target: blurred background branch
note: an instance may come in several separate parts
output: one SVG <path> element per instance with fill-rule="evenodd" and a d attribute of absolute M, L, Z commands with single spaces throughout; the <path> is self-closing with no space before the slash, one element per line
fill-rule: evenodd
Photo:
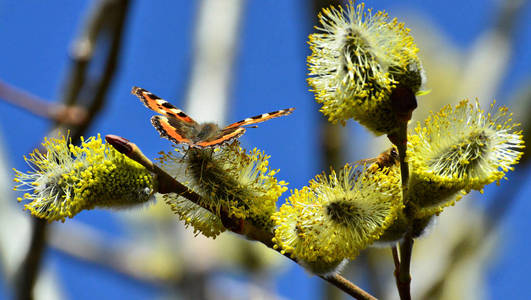
<path fill-rule="evenodd" d="M 319 136 L 321 157 L 321 169 L 326 172 L 331 168 L 335 170 L 340 170 L 345 163 L 344 151 L 345 145 L 343 138 L 344 131 L 344 127 L 337 124 L 335 125 L 328 122 L 327 118 L 318 111 L 318 104 L 312 103 L 313 107 L 315 108 L 315 112 L 318 116 L 320 132 Z M 312 27 L 308 30 L 308 34 L 314 31 L 314 27 L 319 25 L 317 16 L 323 9 L 332 5 L 337 6 L 341 4 L 341 1 L 337 0 L 313 0 L 309 10 L 308 11 L 308 18 Z M 327 284 L 321 284 L 322 294 L 322 299 L 339 300 L 343 295 L 338 289 L 331 285 Z"/>
<path fill-rule="evenodd" d="M 196 24 L 194 28 L 195 32 L 194 37 L 192 62 L 189 82 L 186 88 L 185 105 L 185 111 L 198 120 L 214 122 L 225 125 L 227 113 L 230 107 L 231 89 L 234 76 L 234 66 L 235 58 L 238 53 L 238 44 L 240 39 L 241 23 L 246 4 L 246 0 L 228 0 L 224 1 L 204 0 L 200 4 Z"/>
<path fill-rule="evenodd" d="M 56 120 L 53 131 L 65 133 L 68 131 L 73 143 L 77 143 L 79 139 L 90 125 L 104 104 L 110 84 L 115 72 L 120 51 L 121 40 L 129 2 L 128 0 L 101 0 L 96 2 L 79 37 L 75 43 L 71 54 L 72 64 L 66 77 L 65 90 L 61 98 L 63 105 L 67 107 L 78 105 L 86 109 L 87 115 L 82 122 L 78 122 L 74 128 Z M 39 274 L 47 238 L 48 225 L 46 221 L 32 217 L 32 226 L 30 244 L 25 257 L 16 276 L 15 285 L 15 294 L 17 299 L 34 299 L 33 290 Z M 99 72 L 94 78 L 88 78 L 88 69 L 94 57 L 95 49 L 104 49 L 105 59 L 100 61 Z"/>
<path fill-rule="evenodd" d="M 59 104 L 41 99 L 36 96 L 11 86 L 0 80 L 0 99 L 10 103 L 40 117 L 46 118 L 56 122 L 68 125 L 79 125 L 85 121 L 87 113 L 83 107 L 75 106 L 66 106 L 63 104 Z"/>

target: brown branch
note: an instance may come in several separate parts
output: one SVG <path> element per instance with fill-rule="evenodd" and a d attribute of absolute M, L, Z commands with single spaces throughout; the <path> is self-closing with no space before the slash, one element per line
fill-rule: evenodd
<path fill-rule="evenodd" d="M 411 279 L 410 270 L 412 250 L 414 241 L 410 231 L 408 231 L 400 244 L 400 262 L 398 272 L 398 277 L 396 277 L 397 282 L 397 286 L 400 296 L 400 300 L 410 300 L 411 298 L 410 285 L 411 287 Z"/>
<path fill-rule="evenodd" d="M 416 109 L 417 103 L 415 95 L 410 88 L 399 86 L 394 89 L 391 95 L 392 108 L 397 117 L 401 122 L 399 128 L 394 132 L 388 135 L 389 140 L 397 147 L 399 157 L 401 176 L 402 197 L 403 202 L 406 207 L 404 210 L 410 223 L 412 218 L 410 209 L 408 209 L 408 200 L 407 196 L 409 175 L 409 167 L 406 160 L 407 148 L 407 125 L 412 116 L 412 112 Z M 402 300 L 407 300 L 411 299 L 410 285 L 411 283 L 410 266 L 413 243 L 413 235 L 412 233 L 413 227 L 411 223 L 400 245 L 399 260 L 396 257 L 396 248 L 393 248 L 393 257 L 395 264 L 395 277 L 398 290 Z"/>
<path fill-rule="evenodd" d="M 68 106 L 44 100 L 25 91 L 13 87 L 2 81 L 0 81 L 0 100 L 3 100 L 15 106 L 23 109 L 35 115 L 56 121 L 57 122 L 69 125 L 79 125 L 86 121 L 87 113 L 84 108 L 77 106 Z"/>
<path fill-rule="evenodd" d="M 403 240 L 400 244 L 399 261 L 397 261 L 395 256 L 393 256 L 395 263 L 395 270 L 394 272 L 397 286 L 401 300 L 407 300 L 411 299 L 410 286 L 411 281 L 410 266 L 413 242 L 412 232 L 412 226 L 410 226 L 403 239 Z M 389 137 L 392 142 L 396 145 L 399 155 L 401 173 L 402 191 L 402 198 L 406 207 L 405 211 L 408 216 L 407 211 L 407 192 L 409 176 L 409 168 L 405 158 L 406 158 L 407 144 L 407 121 L 401 127 L 397 133 Z M 395 247 L 393 250 L 393 255 L 395 255 L 396 249 Z"/>
<path fill-rule="evenodd" d="M 40 269 L 43 254 L 46 242 L 47 230 L 47 221 L 33 217 L 31 220 L 31 233 L 30 244 L 27 253 L 22 262 L 20 267 L 15 276 L 15 283 L 14 292 L 16 296 L 16 299 L 33 299 L 33 288 L 37 280 Z"/>
<path fill-rule="evenodd" d="M 331 284 L 335 286 L 351 296 L 357 299 L 365 299 L 376 300 L 376 298 L 371 295 L 351 282 L 345 278 L 338 274 L 333 275 L 328 277 L 320 276 L 319 277 L 327 281 Z"/>
<path fill-rule="evenodd" d="M 129 0 L 103 0 L 98 2 L 91 14 L 85 30 L 76 45 L 73 57 L 73 64 L 67 78 L 66 88 L 62 98 L 62 103 L 67 107 L 73 106 L 80 101 L 80 93 L 83 87 L 87 87 L 85 94 L 94 96 L 88 101 L 87 110 L 87 117 L 75 127 L 69 129 L 72 141 L 77 142 L 84 132 L 92 122 L 102 106 L 117 64 L 121 38 Z M 32 299 L 34 286 L 41 266 L 42 255 L 46 242 L 47 222 L 33 218 L 30 247 L 16 275 L 17 284 L 15 294 L 17 299 Z M 109 34 L 111 41 L 107 59 L 104 63 L 100 81 L 97 85 L 86 83 L 86 77 L 87 67 L 91 61 L 93 50 L 98 44 L 96 43 L 106 40 L 97 38 L 103 34 Z M 56 120 L 55 128 L 61 130 L 67 130 L 61 120 Z"/>
<path fill-rule="evenodd" d="M 399 272 L 400 264 L 399 256 L 398 251 L 396 246 L 392 246 L 394 247 L 391 247 L 393 260 L 395 268 L 395 277 L 397 277 Z"/>
<path fill-rule="evenodd" d="M 69 105 L 78 102 L 80 94 L 87 81 L 86 78 L 87 68 L 90 64 L 90 62 L 97 47 L 98 37 L 102 31 L 106 22 L 115 22 L 109 18 L 110 11 L 116 4 L 114 0 L 103 0 L 97 2 L 91 9 L 87 17 L 86 23 L 78 37 L 76 38 L 71 47 L 70 52 L 72 63 L 63 94 L 64 104 Z"/>
<path fill-rule="evenodd" d="M 201 200 L 201 196 L 189 189 L 184 185 L 179 182 L 166 172 L 157 166 L 142 153 L 138 146 L 124 138 L 114 135 L 107 135 L 105 138 L 107 142 L 113 146 L 116 150 L 139 163 L 157 176 L 158 186 L 160 193 L 175 193 L 205 208 L 212 212 L 214 212 L 211 208 L 201 205 L 206 202 Z M 274 245 L 272 241 L 273 235 L 271 232 L 267 232 L 260 228 L 253 226 L 253 224 L 245 224 L 243 231 L 234 231 L 233 228 L 242 229 L 241 219 L 232 217 L 225 213 L 225 219 L 222 215 L 223 224 L 226 228 L 235 232 L 246 236 L 249 238 L 260 242 L 272 249 Z M 334 285 L 356 299 L 376 299 L 366 292 L 338 274 L 327 277 L 319 276 L 323 279 Z M 283 255 L 297 262 L 287 254 Z"/>
<path fill-rule="evenodd" d="M 129 4 L 129 0 L 101 0 L 92 12 L 84 31 L 74 44 L 72 55 L 73 64 L 71 68 L 71 73 L 64 96 L 64 102 L 67 106 L 80 101 L 87 103 L 88 119 L 91 120 L 99 113 L 103 106 L 112 79 L 116 71 L 118 63 L 118 57 L 120 52 L 124 26 Z M 94 51 L 98 44 L 103 39 L 98 38 L 102 35 L 110 35 L 110 45 L 99 76 L 95 76 L 100 79 L 96 82 L 87 81 L 86 76 L 87 68 L 93 57 Z M 91 122 L 86 122 L 81 124 L 71 132 L 72 140 L 76 140 L 80 137 L 82 132 L 86 131 Z M 89 91 L 83 91 L 84 87 Z M 88 97 L 84 100 L 82 96 Z"/>
<path fill-rule="evenodd" d="M 174 193 L 187 199 L 198 205 L 203 207 L 218 216 L 218 213 L 214 207 L 205 207 L 200 195 L 189 189 L 156 165 L 143 154 L 136 144 L 133 143 L 122 137 L 114 135 L 106 135 L 105 140 L 121 153 L 138 162 L 148 170 L 156 175 L 158 184 L 157 191 L 162 194 Z M 223 208 L 219 212 L 223 225 L 232 231 L 241 234 L 245 234 L 242 230 L 242 219 L 231 217 L 229 211 Z M 248 224 L 247 228 L 256 229 L 252 224 Z"/>
<path fill-rule="evenodd" d="M 105 140 L 110 144 L 118 151 L 139 163 L 152 173 L 156 174 L 158 183 L 157 192 L 164 194 L 171 193 L 175 193 L 189 200 L 198 205 L 201 205 L 201 196 L 188 188 L 176 180 L 170 175 L 156 165 L 142 153 L 137 145 L 122 137 L 110 134 L 105 136 Z M 216 213 L 215 212 L 209 209 L 211 212 Z"/>

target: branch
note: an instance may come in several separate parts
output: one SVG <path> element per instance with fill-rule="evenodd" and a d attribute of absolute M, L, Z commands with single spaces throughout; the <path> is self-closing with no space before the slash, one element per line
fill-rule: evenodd
<path fill-rule="evenodd" d="M 72 140 L 76 140 L 87 130 L 91 120 L 99 113 L 102 108 L 113 77 L 116 71 L 118 64 L 118 57 L 120 52 L 125 20 L 127 15 L 129 4 L 129 0 L 101 0 L 92 12 L 87 23 L 85 30 L 74 44 L 72 55 L 73 63 L 63 100 L 66 105 L 71 105 L 82 100 L 86 103 L 89 121 L 81 124 L 73 130 L 71 130 L 71 135 Z M 108 41 L 105 39 L 100 39 L 101 35 L 109 35 L 108 43 L 110 43 L 104 60 L 101 69 L 97 82 L 93 82 L 86 80 L 85 76 L 87 72 L 87 68 L 93 58 L 94 51 L 101 41 Z M 88 98 L 82 99 L 87 94 Z M 85 92 L 83 88 L 87 89 Z"/>
<path fill-rule="evenodd" d="M 399 261 L 396 260 L 396 248 L 393 248 L 393 258 L 395 262 L 395 273 L 394 271 L 397 287 L 402 300 L 411 300 L 410 285 L 411 281 L 410 268 L 411 257 L 413 244 L 412 229 L 410 224 L 410 226 L 403 239 L 403 240 L 400 244 Z M 402 189 L 402 198 L 406 207 L 406 215 L 409 217 L 407 206 L 407 194 L 409 175 L 409 168 L 405 159 L 407 150 L 407 122 L 404 122 L 396 134 L 389 136 L 390 140 L 396 145 L 399 155 Z"/>
<path fill-rule="evenodd" d="M 412 219 L 411 212 L 408 208 L 408 200 L 407 195 L 409 175 L 409 167 L 406 160 L 407 146 L 407 125 L 411 117 L 413 111 L 417 106 L 417 102 L 414 93 L 408 88 L 399 86 L 393 90 L 391 97 L 392 107 L 398 119 L 402 121 L 400 127 L 393 133 L 388 135 L 389 140 L 397 147 L 399 157 L 401 176 L 402 196 L 403 202 L 406 207 L 404 210 L 408 219 L 411 223 Z M 408 229 L 400 245 L 399 258 L 397 262 L 396 248 L 392 249 L 393 253 L 393 257 L 395 264 L 395 277 L 398 290 L 402 300 L 411 300 L 410 286 L 411 282 L 410 267 L 411 258 L 413 243 L 412 225 L 410 224 Z"/>
<path fill-rule="evenodd" d="M 115 135 L 106 135 L 105 140 L 121 153 L 138 162 L 148 170 L 153 173 L 156 174 L 158 183 L 157 190 L 161 194 L 174 193 L 187 199 L 198 205 L 203 207 L 217 216 L 218 213 L 214 207 L 204 207 L 203 202 L 200 195 L 191 190 L 156 165 L 143 154 L 137 146 L 126 139 Z M 221 208 L 220 214 L 223 225 L 232 231 L 240 234 L 244 234 L 242 231 L 242 220 L 234 217 L 229 217 L 229 213 L 225 208 Z"/>
<path fill-rule="evenodd" d="M 211 208 L 202 206 L 201 196 L 188 188 L 173 178 L 173 177 L 157 166 L 142 153 L 138 146 L 124 138 L 114 135 L 107 135 L 105 138 L 107 142 L 113 146 L 116 150 L 139 163 L 151 172 L 153 172 L 157 177 L 159 193 L 175 193 L 197 204 L 214 213 L 215 213 Z M 253 224 L 247 223 L 242 227 L 242 219 L 236 218 L 231 216 L 222 208 L 222 214 L 221 218 L 225 227 L 233 232 L 244 235 L 251 239 L 261 242 L 268 247 L 273 249 L 274 244 L 272 243 L 273 234 L 260 228 L 253 226 Z M 343 277 L 337 274 L 329 277 L 322 276 L 318 276 L 337 287 L 356 299 L 377 299 L 372 296 Z M 295 262 L 298 262 L 288 254 L 283 254 Z"/>
<path fill-rule="evenodd" d="M 348 280 L 342 276 L 338 274 L 333 275 L 328 277 L 320 276 L 319 277 L 327 281 L 331 284 L 335 286 L 351 296 L 357 299 L 361 299 L 376 300 L 376 298 L 371 295 Z"/>
<path fill-rule="evenodd" d="M 98 2 L 91 14 L 80 39 L 83 43 L 78 42 L 73 58 L 74 63 L 67 77 L 66 90 L 63 94 L 62 102 L 66 107 L 73 106 L 79 102 L 82 87 L 88 86 L 86 94 L 93 95 L 87 106 L 87 115 L 78 126 L 70 129 L 70 136 L 73 141 L 77 141 L 92 122 L 103 105 L 107 91 L 117 65 L 122 33 L 129 1 L 125 0 L 103 0 Z M 41 266 L 42 255 L 46 242 L 47 222 L 36 218 L 32 218 L 32 234 L 29 249 L 16 276 L 16 299 L 32 299 L 34 286 Z M 85 74 L 92 57 L 93 51 L 87 51 L 93 49 L 101 41 L 107 41 L 98 36 L 109 33 L 111 44 L 106 61 L 103 62 L 103 70 L 98 85 L 88 85 L 85 79 Z M 66 130 L 63 125 L 62 120 L 56 120 L 54 128 Z M 95 91 L 91 86 L 96 86 Z"/>
<path fill-rule="evenodd" d="M 4 82 L 0 81 L 0 99 L 25 110 L 35 115 L 56 121 L 57 122 L 69 125 L 79 125 L 87 120 L 87 112 L 83 107 L 75 106 L 68 106 L 44 100 L 27 92 L 11 86 Z"/>
<path fill-rule="evenodd" d="M 32 217 L 30 245 L 18 271 L 15 276 L 15 281 L 14 294 L 16 295 L 16 299 L 24 300 L 29 299 L 33 299 L 33 288 L 37 280 L 40 269 L 43 254 L 46 242 L 47 230 L 47 221 L 33 217 Z"/>
<path fill-rule="evenodd" d="M 411 294 L 410 290 L 411 280 L 410 269 L 412 250 L 414 241 L 410 230 L 405 235 L 402 242 L 400 244 L 400 262 L 398 272 L 398 277 L 396 277 L 397 282 L 397 286 L 400 296 L 401 300 L 411 300 Z"/>

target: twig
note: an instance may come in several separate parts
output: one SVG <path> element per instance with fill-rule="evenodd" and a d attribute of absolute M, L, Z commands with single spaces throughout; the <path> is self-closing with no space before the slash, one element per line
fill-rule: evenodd
<path fill-rule="evenodd" d="M 400 264 L 399 256 L 397 247 L 396 246 L 392 246 L 394 247 L 391 247 L 393 260 L 395 268 L 395 277 L 397 277 L 399 272 Z"/>
<path fill-rule="evenodd" d="M 337 287 L 346 293 L 353 297 L 357 299 L 365 299 L 376 300 L 376 298 L 371 295 L 351 282 L 345 278 L 338 274 L 333 275 L 328 277 L 320 276 L 319 277 L 327 281 L 331 284 Z"/>
<path fill-rule="evenodd" d="M 142 153 L 138 146 L 124 138 L 114 135 L 107 135 L 104 139 L 118 151 L 139 163 L 157 176 L 159 192 L 164 193 L 175 193 L 199 205 L 205 202 L 201 200 L 201 196 L 189 189 L 163 170 L 157 166 Z M 346 279 L 339 275 L 334 275 L 329 277 L 321 276 L 320 277 L 357 299 L 377 299 L 372 296 Z M 270 232 L 266 232 L 250 224 L 246 224 L 242 231 L 236 231 L 236 233 L 245 235 L 249 238 L 261 242 L 270 248 L 273 248 L 272 239 L 274 235 Z M 230 217 L 227 213 L 223 224 L 227 229 L 235 231 L 232 228 L 241 228 L 241 219 Z M 287 254 L 283 255 L 297 262 L 292 258 Z M 211 211 L 212 208 L 201 206 Z"/>
<path fill-rule="evenodd" d="M 86 78 L 87 68 L 89 66 L 98 42 L 98 37 L 103 30 L 107 22 L 121 21 L 111 18 L 111 13 L 112 9 L 119 9 L 122 4 L 118 3 L 124 1 L 108 0 L 100 0 L 92 7 L 82 31 L 72 44 L 70 52 L 72 63 L 63 94 L 64 103 L 68 105 L 78 102 L 81 91 L 87 82 Z M 119 15 L 112 15 L 117 18 Z"/>
<path fill-rule="evenodd" d="M 108 88 L 116 67 L 123 28 L 129 0 L 103 0 L 98 2 L 89 19 L 85 32 L 81 34 L 81 39 L 85 48 L 77 46 L 73 59 L 74 63 L 67 78 L 66 90 L 62 98 L 62 103 L 66 106 L 72 106 L 79 102 L 82 87 L 88 86 L 86 94 L 93 95 L 87 105 L 87 117 L 76 127 L 70 129 L 70 136 L 73 141 L 77 141 L 90 124 L 103 105 Z M 16 299 L 32 299 L 34 286 L 39 272 L 42 256 L 42 252 L 45 247 L 46 241 L 47 223 L 36 219 L 33 222 L 30 246 L 16 276 Z M 106 33 L 106 31 L 110 31 L 111 46 L 101 74 L 100 81 L 98 85 L 87 84 L 85 78 L 87 67 L 91 60 L 93 51 L 89 51 L 99 42 L 106 39 L 98 39 L 99 35 Z M 55 129 L 65 129 L 61 120 L 56 120 Z M 96 86 L 96 91 L 92 91 L 92 86 Z M 80 51 L 81 48 L 88 51 Z"/>
<path fill-rule="evenodd" d="M 137 145 L 122 137 L 109 134 L 104 139 L 118 151 L 139 163 L 151 172 L 157 174 L 158 188 L 157 192 L 164 194 L 171 193 L 175 193 L 186 198 L 196 204 L 201 206 L 201 196 L 180 183 L 167 173 L 156 165 L 142 153 Z M 216 211 L 209 210 L 213 213 Z"/>
<path fill-rule="evenodd" d="M 401 174 L 402 197 L 405 208 L 406 217 L 411 221 L 411 212 L 408 208 L 408 200 L 407 195 L 409 175 L 409 167 L 406 160 L 407 146 L 407 125 L 411 117 L 413 111 L 417 106 L 416 98 L 412 90 L 406 87 L 399 86 L 393 90 L 391 97 L 392 108 L 395 113 L 397 118 L 401 121 L 399 128 L 393 133 L 388 135 L 389 140 L 397 147 L 399 158 Z M 392 249 L 393 253 L 393 257 L 395 264 L 395 277 L 398 290 L 402 300 L 407 300 L 411 299 L 410 285 L 411 281 L 410 266 L 413 243 L 412 226 L 411 223 L 400 245 L 399 260 L 397 260 L 396 253 L 396 248 Z"/>
<path fill-rule="evenodd" d="M 129 5 L 129 0 L 101 0 L 92 13 L 85 30 L 75 44 L 72 55 L 74 64 L 71 72 L 74 76 L 70 76 L 64 98 L 64 104 L 69 105 L 78 101 L 83 100 L 87 103 L 88 120 L 92 120 L 99 112 L 103 106 L 112 79 L 117 68 L 125 21 Z M 92 60 L 95 47 L 100 40 L 98 37 L 103 34 L 109 34 L 110 38 L 110 46 L 103 64 L 98 82 L 85 82 L 85 74 L 87 70 L 88 63 Z M 87 122 L 80 124 L 71 134 L 72 140 L 76 140 L 80 137 L 82 132 L 86 131 L 91 122 Z M 90 90 L 82 93 L 83 87 Z M 89 97 L 86 99 L 82 99 L 82 94 Z"/>
<path fill-rule="evenodd" d="M 405 235 L 402 242 L 400 244 L 400 263 L 398 271 L 397 286 L 400 296 L 401 300 L 411 300 L 411 294 L 410 290 L 411 280 L 410 270 L 412 250 L 414 241 L 410 230 Z"/>
<path fill-rule="evenodd" d="M 68 125 L 78 125 L 86 121 L 87 113 L 84 108 L 77 106 L 67 106 L 43 100 L 36 96 L 24 91 L 11 86 L 4 82 L 0 81 L 0 100 L 3 100 L 13 105 L 23 109 L 35 115 L 53 120 Z"/>
<path fill-rule="evenodd" d="M 31 218 L 31 232 L 30 245 L 18 271 L 15 277 L 15 291 L 16 299 L 24 300 L 29 299 L 33 299 L 33 288 L 36 283 L 41 264 L 44 249 L 46 244 L 47 224 L 46 220 L 35 218 Z"/>
<path fill-rule="evenodd" d="M 399 261 L 397 261 L 395 256 L 396 248 L 393 249 L 393 256 L 395 263 L 395 273 L 394 271 L 397 286 L 401 300 L 407 300 L 411 299 L 410 286 L 411 281 L 410 268 L 411 257 L 413 242 L 413 238 L 411 232 L 411 225 L 403 239 L 403 240 L 400 244 Z M 389 136 L 390 140 L 396 145 L 399 155 L 401 175 L 402 195 L 403 200 L 406 207 L 405 211 L 407 216 L 407 194 L 409 174 L 409 168 L 405 159 L 407 150 L 407 122 L 404 122 L 398 132 L 393 135 Z"/>

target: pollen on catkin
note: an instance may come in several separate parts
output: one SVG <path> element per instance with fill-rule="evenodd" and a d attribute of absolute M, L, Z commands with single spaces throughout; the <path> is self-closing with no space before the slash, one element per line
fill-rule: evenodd
<path fill-rule="evenodd" d="M 220 234 L 226 230 L 222 223 L 220 218 L 206 209 L 196 204 L 185 198 L 172 193 L 173 194 L 166 194 L 162 196 L 166 203 L 170 206 L 172 211 L 184 221 L 186 227 L 191 226 L 193 227 L 193 231 L 196 236 L 200 233 L 207 237 L 215 238 Z"/>
<path fill-rule="evenodd" d="M 210 205 L 210 203 L 202 203 L 202 205 L 209 204 L 206 208 L 174 193 L 160 195 L 167 204 L 170 205 L 172 211 L 184 222 L 186 227 L 191 226 L 195 235 L 202 234 L 207 237 L 215 238 L 220 234 L 226 230 L 219 217 L 219 205 Z M 162 152 L 162 156 L 158 159 L 161 163 L 161 167 L 179 181 L 195 192 L 200 193 L 194 179 L 189 177 L 189 172 L 185 163 L 185 158 L 173 152 L 166 153 Z M 218 213 L 217 214 L 210 211 L 210 209 Z M 181 151 L 178 147 L 175 151 Z"/>
<path fill-rule="evenodd" d="M 166 154 L 162 161 L 164 169 L 202 196 L 202 202 L 196 208 L 207 208 L 203 212 L 214 212 L 219 219 L 221 210 L 229 216 L 244 219 L 263 229 L 272 228 L 271 216 L 276 210 L 276 202 L 282 193 L 287 189 L 285 181 L 279 181 L 274 177 L 279 170 L 273 170 L 269 167 L 268 158 L 262 151 L 255 149 L 248 152 L 242 149 L 237 142 L 224 146 L 218 149 L 189 149 L 183 157 L 178 157 L 172 154 Z M 175 211 L 182 210 L 175 200 L 177 196 L 169 194 L 167 199 L 175 205 Z M 204 233 L 202 229 L 197 227 L 191 216 L 189 219 L 193 227 Z M 199 215 L 196 210 L 188 210 L 194 214 Z"/>
<path fill-rule="evenodd" d="M 371 9 L 364 11 L 364 3 L 355 6 L 350 1 L 346 9 L 332 7 L 323 9 L 319 16 L 320 27 L 316 27 L 320 32 L 309 35 L 309 42 L 312 53 L 308 58 L 309 76 L 308 81 L 315 95 L 317 102 L 322 104 L 320 111 L 327 116 L 330 122 L 335 123 L 340 122 L 344 125 L 347 119 L 353 118 L 377 135 L 393 133 L 403 120 L 395 113 L 391 95 L 397 87 L 409 89 L 412 95 L 418 92 L 424 80 L 423 70 L 417 54 L 418 50 L 406 26 L 395 19 L 390 20 L 387 13 L 380 11 L 372 15 Z"/>
<path fill-rule="evenodd" d="M 294 190 L 286 202 L 273 217 L 276 225 L 275 234 L 273 241 L 282 253 L 288 253 L 298 260 L 310 266 L 336 266 L 344 259 L 353 259 L 358 255 L 359 251 L 365 248 L 380 236 L 396 217 L 399 211 L 403 208 L 400 190 L 400 179 L 398 167 L 384 168 L 380 170 L 370 170 L 346 165 L 339 173 L 333 172 L 328 176 L 320 175 L 310 182 L 309 186 L 304 187 L 300 190 Z"/>
<path fill-rule="evenodd" d="M 21 191 L 27 191 L 19 201 L 30 200 L 25 206 L 34 216 L 51 221 L 59 220 L 64 222 L 65 218 L 71 218 L 81 211 L 101 207 L 115 208 L 126 207 L 147 202 L 151 197 L 156 189 L 156 181 L 154 176 L 142 166 L 102 142 L 100 135 L 82 141 L 81 146 L 75 146 L 67 142 L 64 136 L 57 138 L 45 138 L 43 145 L 45 151 L 41 152 L 37 149 L 25 160 L 33 170 L 26 173 L 17 170 L 14 180 L 17 184 L 14 189 Z"/>
<path fill-rule="evenodd" d="M 495 108 L 495 102 L 491 103 L 490 110 L 486 113 L 480 109 L 478 101 L 471 103 L 467 100 L 463 100 L 454 108 L 450 105 L 445 106 L 440 112 L 434 113 L 426 119 L 423 126 L 418 124 L 413 135 L 408 138 L 408 159 L 411 171 L 408 193 L 408 198 L 418 209 L 419 217 L 425 216 L 439 212 L 445 207 L 454 203 L 461 193 L 467 193 L 471 190 L 482 190 L 485 185 L 501 180 L 509 170 L 513 170 L 512 165 L 517 163 L 522 155 L 523 141 L 521 132 L 515 129 L 520 125 L 513 121 L 506 107 Z"/>

